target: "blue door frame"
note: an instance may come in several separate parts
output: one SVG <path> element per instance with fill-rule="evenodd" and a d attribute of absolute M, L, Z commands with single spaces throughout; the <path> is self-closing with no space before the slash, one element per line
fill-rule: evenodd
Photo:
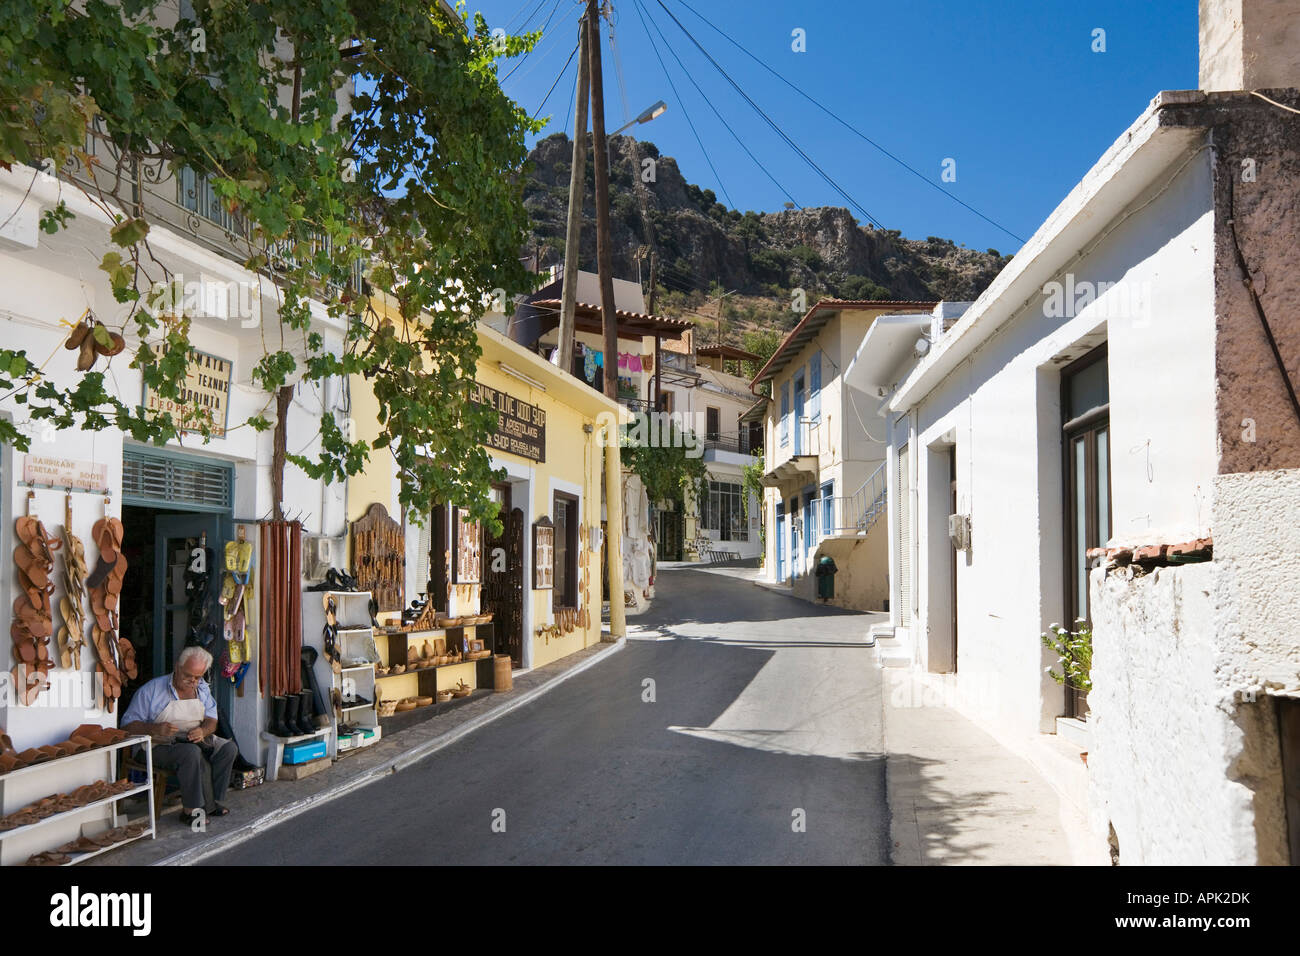
<path fill-rule="evenodd" d="M 786 520 L 785 507 L 783 503 L 778 502 L 775 511 L 775 539 L 776 577 L 777 581 L 783 581 L 786 576 L 785 541 L 786 531 Z"/>

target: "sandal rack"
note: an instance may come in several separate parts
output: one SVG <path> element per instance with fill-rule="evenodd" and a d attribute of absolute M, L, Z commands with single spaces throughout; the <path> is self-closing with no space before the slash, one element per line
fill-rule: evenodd
<path fill-rule="evenodd" d="M 147 798 L 148 815 L 138 823 L 148 823 L 143 832 L 92 851 L 69 854 L 69 862 L 62 865 L 74 865 L 135 840 L 156 837 L 154 795 L 152 785 L 152 742 L 148 736 L 131 736 L 119 742 L 14 769 L 0 776 L 0 816 L 15 813 L 58 791 L 68 791 L 75 787 L 70 780 L 87 783 L 116 781 L 117 752 L 129 747 L 142 746 L 147 770 L 146 781 L 123 791 L 0 833 L 0 866 L 21 865 L 32 855 L 49 851 L 79 837 L 94 837 L 124 825 L 127 821 L 118 808 L 119 801 L 141 794 Z M 95 757 L 104 762 L 93 780 L 86 780 L 86 768 L 93 768 Z"/>
<path fill-rule="evenodd" d="M 368 591 L 329 591 L 313 593 L 310 597 L 333 598 L 337 625 L 335 641 L 339 657 L 339 672 L 335 673 L 325 653 L 322 634 L 327 622 L 322 600 L 303 600 L 303 642 L 320 643 L 320 655 L 315 666 L 321 685 L 330 687 L 333 743 L 332 755 L 338 756 L 378 743 L 382 735 L 378 715 L 375 665 L 377 658 L 369 610 L 372 594 Z M 350 724 L 362 729 L 360 734 L 340 736 L 339 726 Z M 328 681 L 320 679 L 323 673 L 328 675 Z"/>

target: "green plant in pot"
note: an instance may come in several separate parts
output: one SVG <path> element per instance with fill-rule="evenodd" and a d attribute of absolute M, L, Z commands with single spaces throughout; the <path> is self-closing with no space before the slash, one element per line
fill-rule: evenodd
<path fill-rule="evenodd" d="M 1069 630 L 1058 624 L 1050 624 L 1048 630 L 1041 635 L 1042 644 L 1057 655 L 1059 668 L 1048 668 L 1048 674 L 1059 684 L 1075 688 L 1086 694 L 1093 688 L 1090 673 L 1092 661 L 1092 629 L 1089 623 L 1081 619 L 1075 621 L 1075 630 Z"/>

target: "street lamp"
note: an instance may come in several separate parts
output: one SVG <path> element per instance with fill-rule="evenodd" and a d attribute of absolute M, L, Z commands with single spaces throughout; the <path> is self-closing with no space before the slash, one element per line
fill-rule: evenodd
<path fill-rule="evenodd" d="M 610 135 L 618 135 L 632 126 L 638 124 L 645 124 L 658 117 L 666 111 L 667 107 L 664 101 L 660 100 L 649 107 L 632 120 L 627 123 Z"/>
<path fill-rule="evenodd" d="M 630 121 L 606 138 L 607 160 L 607 167 L 612 165 L 610 139 L 628 129 L 634 125 L 647 123 L 661 115 L 666 111 L 667 107 L 665 102 L 661 100 L 656 102 Z"/>

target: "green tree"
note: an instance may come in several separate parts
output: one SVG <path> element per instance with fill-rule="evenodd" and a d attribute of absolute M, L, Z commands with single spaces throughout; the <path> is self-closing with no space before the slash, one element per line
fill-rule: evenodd
<path fill-rule="evenodd" d="M 378 399 L 380 435 L 372 447 L 390 449 L 403 476 L 402 502 L 455 501 L 477 518 L 495 520 L 487 490 L 492 470 L 483 446 L 494 417 L 470 401 L 478 350 L 474 326 L 490 297 L 526 290 L 529 281 L 517 257 L 528 227 L 522 199 L 525 136 L 540 127 L 500 91 L 494 60 L 530 49 L 537 34 L 495 42 L 483 17 L 452 19 L 437 5 L 408 0 L 339 0 L 323 4 L 273 0 L 194 0 L 192 17 L 165 26 L 177 9 L 173 0 L 0 0 L 0 165 L 39 164 L 48 159 L 75 172 L 67 181 L 113 217 L 113 250 L 101 262 L 117 300 L 130 306 L 119 332 L 133 332 L 140 345 L 122 355 L 157 395 L 176 399 L 184 382 L 193 316 L 165 305 L 173 277 L 151 247 L 149 214 L 132 193 L 141 178 L 191 168 L 207 174 L 222 205 L 242 223 L 236 237 L 246 267 L 278 285 L 281 301 L 251 378 L 269 394 L 264 411 L 232 426 L 264 429 L 275 392 L 299 382 L 355 373 L 369 378 Z M 37 420 L 94 430 L 117 426 L 137 439 L 162 443 L 177 435 L 181 422 L 120 399 L 105 387 L 105 371 L 86 371 L 73 385 L 58 388 L 22 351 L 0 350 L 0 385 Z M 329 415 L 323 417 L 319 458 L 287 457 L 313 477 L 334 481 L 361 471 L 373 449 L 347 435 Z M 349 285 L 358 260 L 372 263 L 368 282 L 393 298 L 406 324 L 384 322 Z M 347 329 L 341 352 L 330 351 L 311 326 L 311 300 L 320 301 Z M 25 449 L 28 439 L 12 423 L 0 420 L 0 441 Z M 84 149 L 90 133 L 114 156 L 111 169 Z M 41 222 L 49 232 L 66 224 L 65 206 Z M 355 83 L 350 112 L 340 113 L 341 94 Z"/>

